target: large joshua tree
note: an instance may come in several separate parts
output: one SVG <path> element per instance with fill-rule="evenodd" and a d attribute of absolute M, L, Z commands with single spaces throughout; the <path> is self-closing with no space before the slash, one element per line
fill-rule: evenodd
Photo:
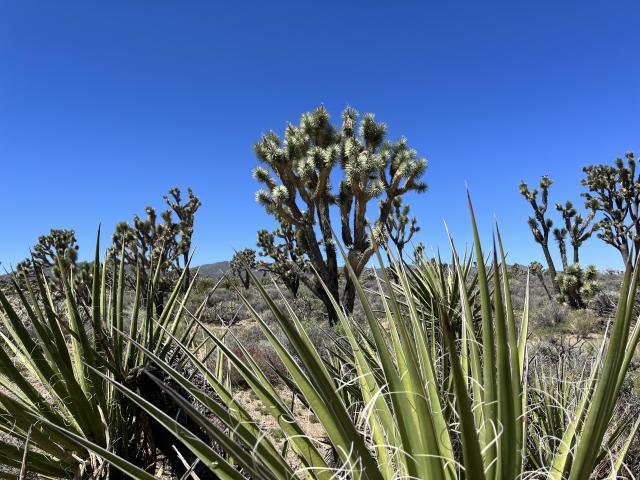
<path fill-rule="evenodd" d="M 629 263 L 633 264 L 640 251 L 640 175 L 636 171 L 636 160 L 633 152 L 627 152 L 625 156 L 626 162 L 620 158 L 616 159 L 614 165 L 594 165 L 588 166 L 583 169 L 586 176 L 581 183 L 589 189 L 582 195 L 601 213 L 603 218 L 599 221 L 600 231 L 597 236 L 619 251 L 625 265 Z"/>
<path fill-rule="evenodd" d="M 331 324 L 337 319 L 330 296 L 336 301 L 340 300 L 338 280 L 339 273 L 331 211 L 334 206 L 339 214 L 341 239 L 348 251 L 347 260 L 357 275 L 361 274 L 375 250 L 368 228 L 381 238 L 394 201 L 409 191 L 425 192 L 427 185 L 419 180 L 426 169 L 426 160 L 418 157 L 416 151 L 410 148 L 404 138 L 396 142 L 386 140 L 387 125 L 374 120 L 374 114 L 366 114 L 358 122 L 358 113 L 349 107 L 343 111 L 341 128 L 336 128 L 331 122 L 328 113 L 323 106 L 302 115 L 299 125 L 287 124 L 283 140 L 274 132 L 266 133 L 255 146 L 256 157 L 266 166 L 256 168 L 253 173 L 255 179 L 266 187 L 257 192 L 256 198 L 281 225 L 290 226 L 294 233 L 296 245 L 304 252 L 304 259 L 317 273 L 329 292 L 328 296 L 319 282 L 310 280 L 302 274 L 301 279 L 325 303 Z M 348 312 L 354 309 L 355 287 L 347 274 L 341 303 Z M 367 219 L 367 208 L 372 199 L 381 199 L 374 220 Z M 342 176 L 335 191 L 330 180 L 336 166 L 340 168 Z"/>

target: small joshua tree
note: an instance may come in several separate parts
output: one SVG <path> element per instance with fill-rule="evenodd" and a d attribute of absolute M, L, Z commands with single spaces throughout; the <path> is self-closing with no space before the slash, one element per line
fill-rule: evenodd
<path fill-rule="evenodd" d="M 249 288 L 251 283 L 250 270 L 257 268 L 256 255 L 255 250 L 247 248 L 235 253 L 230 262 L 230 268 L 232 273 L 239 278 L 245 289 Z"/>
<path fill-rule="evenodd" d="M 151 207 L 145 209 L 146 219 L 135 215 L 132 224 L 121 222 L 117 225 L 113 237 L 113 244 L 110 253 L 115 260 L 123 253 L 125 263 L 139 271 L 141 289 L 143 293 L 142 298 L 148 305 L 150 300 L 156 301 L 156 307 L 159 311 L 163 304 L 165 285 L 170 270 L 175 269 L 179 266 L 179 256 L 178 245 L 176 240 L 177 228 L 171 217 L 171 213 L 169 210 L 162 212 L 159 220 L 155 209 Z M 157 268 L 160 273 L 159 283 L 155 292 L 151 292 L 152 280 Z M 154 298 L 149 298 L 152 293 Z"/>
<path fill-rule="evenodd" d="M 190 282 L 189 257 L 190 253 L 195 219 L 195 215 L 201 204 L 200 199 L 194 195 L 192 189 L 188 187 L 188 200 L 183 204 L 180 188 L 174 187 L 169 191 L 169 195 L 164 197 L 165 201 L 176 215 L 178 219 L 178 223 L 179 239 L 177 247 L 182 256 L 183 264 L 186 269 L 184 279 L 183 290 L 185 292 Z"/>
<path fill-rule="evenodd" d="M 413 261 L 418 263 L 423 261 L 424 259 L 426 247 L 425 246 L 422 242 L 420 242 L 414 247 L 413 252 Z"/>
<path fill-rule="evenodd" d="M 37 269 L 45 273 L 51 280 L 51 289 L 58 298 L 64 297 L 64 287 L 61 268 L 72 281 L 73 289 L 78 301 L 85 306 L 90 305 L 91 293 L 91 268 L 87 262 L 78 262 L 78 247 L 74 230 L 66 229 L 51 229 L 48 235 L 39 236 L 37 244 L 33 247 L 31 257 L 18 264 L 17 269 L 28 282 L 33 277 Z"/>
<path fill-rule="evenodd" d="M 583 269 L 577 263 L 566 268 L 563 272 L 559 273 L 557 278 L 560 288 L 560 300 L 575 309 L 582 309 L 586 307 L 588 302 L 599 292 L 600 287 L 596 279 L 597 273 L 594 266 L 589 266 Z"/>
<path fill-rule="evenodd" d="M 540 244 L 544 254 L 551 277 L 552 284 L 555 292 L 559 294 L 559 287 L 556 278 L 557 272 L 549 246 L 549 240 L 553 225 L 553 220 L 547 217 L 549 188 L 553 182 L 549 177 L 545 175 L 541 179 L 539 184 L 540 190 L 536 189 L 530 190 L 527 184 L 523 180 L 520 184 L 520 192 L 530 204 L 533 210 L 533 216 L 528 217 L 528 223 L 535 241 Z"/>
<path fill-rule="evenodd" d="M 619 251 L 625 265 L 629 263 L 633 264 L 640 251 L 640 175 L 636 175 L 636 160 L 633 152 L 627 152 L 625 156 L 626 162 L 620 158 L 616 159 L 614 165 L 595 165 L 587 166 L 583 170 L 587 177 L 582 180 L 583 185 L 587 187 L 588 191 L 582 194 L 588 202 L 592 202 L 594 209 L 601 213 L 603 217 L 599 222 L 600 231 L 598 237 Z"/>
<path fill-rule="evenodd" d="M 336 247 L 334 243 L 331 209 L 336 206 L 340 216 L 342 241 L 347 248 L 349 265 L 359 277 L 376 249 L 368 233 L 369 226 L 378 237 L 382 237 L 395 199 L 411 191 L 424 192 L 427 186 L 420 179 L 426 168 L 426 161 L 418 156 L 403 137 L 395 143 L 386 140 L 386 124 L 375 121 L 373 114 L 366 114 L 358 123 L 358 113 L 350 107 L 342 113 L 342 125 L 338 130 L 331 122 L 328 112 L 322 107 L 302 115 L 299 125 L 288 124 L 283 140 L 273 132 L 266 133 L 255 146 L 256 157 L 266 166 L 256 168 L 253 173 L 255 179 L 266 187 L 257 192 L 256 199 L 281 225 L 291 229 L 298 249 L 303 253 L 307 268 L 315 270 L 329 291 L 328 295 L 319 282 L 312 282 L 305 274 L 298 277 L 324 302 L 331 324 L 337 320 L 330 296 L 336 301 L 340 300 L 338 279 L 339 275 Z M 349 313 L 354 309 L 355 286 L 346 274 L 346 283 L 341 303 Z M 367 217 L 367 207 L 370 201 L 377 198 L 381 200 L 377 214 L 371 221 Z M 333 189 L 330 179 L 336 165 L 341 169 L 342 175 L 337 192 Z M 293 266 L 288 262 L 286 268 Z"/>
<path fill-rule="evenodd" d="M 402 198 L 398 197 L 393 200 L 393 207 L 387 221 L 387 230 L 388 236 L 395 246 L 397 250 L 400 261 L 403 261 L 403 252 L 404 248 L 411 240 L 415 233 L 419 232 L 420 228 L 417 224 L 417 217 L 410 218 L 410 205 L 402 203 Z"/>
<path fill-rule="evenodd" d="M 187 264 L 190 251 L 195 214 L 201 203 L 189 188 L 188 202 L 182 204 L 180 190 L 174 187 L 164 199 L 171 208 L 160 213 L 159 219 L 154 207 L 145 208 L 146 219 L 135 215 L 132 224 L 121 222 L 117 225 L 113 237 L 113 245 L 110 250 L 115 262 L 123 253 L 125 264 L 139 271 L 144 301 L 153 300 L 159 312 L 163 306 L 167 287 L 170 283 L 173 276 L 177 276 Z M 152 282 L 156 269 L 159 269 L 159 278 L 152 298 L 150 298 Z M 178 217 L 178 222 L 173 221 L 172 212 Z"/>
<path fill-rule="evenodd" d="M 534 275 L 538 278 L 544 289 L 550 301 L 553 298 L 546 284 L 544 277 L 544 267 L 539 261 L 534 261 L 529 264 L 529 269 L 530 273 Z"/>
<path fill-rule="evenodd" d="M 591 199 L 586 202 L 585 207 L 589 209 L 589 213 L 585 219 L 577 210 L 569 200 L 564 205 L 560 203 L 556 204 L 556 210 L 561 213 L 564 223 L 564 228 L 553 230 L 558 241 L 561 252 L 563 267 L 566 269 L 569 264 L 567 257 L 567 250 L 565 244 L 565 238 L 567 234 L 569 237 L 573 255 L 572 264 L 579 263 L 579 250 L 583 243 L 590 238 L 595 231 L 599 228 L 599 224 L 594 221 L 598 205 L 598 200 Z"/>
<path fill-rule="evenodd" d="M 294 298 L 297 298 L 300 282 L 300 276 L 305 275 L 306 265 L 303 251 L 299 246 L 291 225 L 285 222 L 281 227 L 272 232 L 265 230 L 258 231 L 258 240 L 257 244 L 261 249 L 260 254 L 264 257 L 270 257 L 273 262 L 260 261 L 259 266 L 262 271 L 271 273 L 277 276 L 283 282 Z"/>

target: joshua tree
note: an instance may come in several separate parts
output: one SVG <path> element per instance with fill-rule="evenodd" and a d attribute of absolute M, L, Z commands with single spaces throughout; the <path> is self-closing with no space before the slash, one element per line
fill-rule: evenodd
<path fill-rule="evenodd" d="M 332 125 L 327 111 L 322 106 L 313 111 L 303 114 L 299 125 L 288 124 L 283 140 L 273 132 L 266 133 L 255 146 L 256 157 L 267 166 L 254 169 L 254 178 L 267 188 L 257 191 L 256 198 L 281 225 L 288 225 L 293 231 L 297 247 L 304 253 L 304 259 L 317 273 L 335 300 L 339 301 L 338 264 L 330 212 L 333 205 L 339 210 L 341 225 L 341 238 L 348 251 L 348 262 L 358 277 L 375 251 L 375 246 L 367 231 L 370 226 L 377 237 L 382 237 L 394 200 L 410 191 L 424 192 L 427 185 L 419 180 L 426 168 L 426 160 L 417 157 L 415 150 L 411 149 L 404 138 L 395 143 L 385 140 L 387 127 L 384 123 L 376 122 L 372 114 L 365 114 L 358 125 L 358 113 L 350 107 L 342 113 L 342 126 L 338 129 Z M 308 283 L 310 289 L 325 303 L 331 324 L 337 317 L 330 298 L 318 282 L 312 282 L 302 274 L 301 280 Z M 346 274 L 346 283 L 342 301 L 344 308 L 349 312 L 353 310 L 356 288 Z M 371 222 L 367 218 L 367 205 L 374 198 L 382 199 L 376 216 Z M 343 173 L 337 192 L 333 189 L 330 180 L 336 164 Z"/>
<path fill-rule="evenodd" d="M 594 165 L 588 166 L 583 169 L 586 176 L 581 183 L 589 189 L 583 195 L 604 218 L 599 222 L 600 231 L 597 236 L 619 251 L 625 265 L 634 262 L 640 251 L 640 176 L 636 176 L 636 160 L 632 152 L 626 152 L 626 163 L 620 158 L 616 158 L 614 166 L 606 165 Z"/>
<path fill-rule="evenodd" d="M 163 304 L 170 272 L 180 268 L 179 259 L 181 253 L 178 248 L 177 233 L 178 229 L 176 224 L 172 221 L 170 210 L 162 212 L 159 221 L 155 208 L 147 207 L 145 220 L 135 214 L 132 225 L 126 222 L 120 222 L 116 227 L 113 237 L 113 245 L 110 250 L 115 262 L 122 252 L 126 264 L 139 271 L 142 297 L 148 306 L 154 301 L 159 312 Z M 155 291 L 151 291 L 153 277 L 157 268 L 160 273 Z"/>
<path fill-rule="evenodd" d="M 180 188 L 174 187 L 169 192 L 169 196 L 165 196 L 164 199 L 171 209 L 176 215 L 178 219 L 179 242 L 177 248 L 181 252 L 183 259 L 183 264 L 186 269 L 183 287 L 183 291 L 186 291 L 190 282 L 189 257 L 193 233 L 195 215 L 201 204 L 200 199 L 194 195 L 192 189 L 188 187 L 188 201 L 183 205 Z"/>
<path fill-rule="evenodd" d="M 201 203 L 189 188 L 189 200 L 182 205 L 180 190 L 175 188 L 169 191 L 170 197 L 165 197 L 165 201 L 171 208 L 162 212 L 159 219 L 154 207 L 145 207 L 146 219 L 135 215 L 132 224 L 121 222 L 117 225 L 113 237 L 112 255 L 117 259 L 123 252 L 125 264 L 139 270 L 141 287 L 144 294 L 142 299 L 149 300 L 154 272 L 159 268 L 159 279 L 152 297 L 157 310 L 161 310 L 171 273 L 179 274 L 188 263 L 195 214 Z M 179 222 L 174 222 L 172 213 L 176 213 Z"/>
<path fill-rule="evenodd" d="M 568 233 L 573 253 L 573 264 L 579 263 L 579 250 L 583 243 L 599 228 L 599 224 L 593 221 L 598 207 L 598 201 L 594 199 L 590 199 L 585 203 L 585 207 L 589 209 L 589 213 L 585 219 L 573 205 L 569 200 L 564 205 L 557 203 L 555 209 L 561 213 L 565 226 L 560 231 L 556 238 L 561 237 L 561 254 L 563 251 L 563 267 L 566 269 L 568 265 L 566 249 L 564 242 L 565 237 Z M 559 230 L 557 228 L 554 233 Z"/>
<path fill-rule="evenodd" d="M 249 288 L 251 280 L 250 275 L 250 270 L 255 269 L 257 265 L 256 258 L 256 253 L 254 249 L 247 248 L 235 253 L 230 263 L 230 268 L 233 274 L 239 278 L 245 289 Z"/>
<path fill-rule="evenodd" d="M 538 261 L 534 261 L 529 264 L 529 271 L 538 278 L 544 289 L 550 301 L 552 299 L 552 295 L 549 291 L 545 281 L 543 273 L 544 269 L 542 264 Z"/>
<path fill-rule="evenodd" d="M 594 266 L 589 266 L 583 269 L 576 262 L 558 274 L 557 278 L 560 288 L 560 300 L 566 303 L 573 308 L 577 309 L 581 309 L 585 308 L 589 300 L 593 298 L 601 288 L 596 280 L 596 270 Z"/>
<path fill-rule="evenodd" d="M 61 268 L 72 281 L 72 285 L 77 298 L 82 305 L 86 306 L 90 304 L 91 270 L 89 263 L 77 261 L 79 247 L 77 243 L 74 230 L 60 229 L 51 229 L 48 235 L 39 236 L 37 244 L 33 248 L 30 257 L 17 265 L 17 270 L 23 274 L 29 282 L 37 269 L 48 275 L 51 280 L 51 288 L 54 294 L 59 297 L 64 297 L 64 288 Z"/>
<path fill-rule="evenodd" d="M 425 249 L 426 249 L 425 245 L 421 242 L 420 242 L 414 247 L 413 254 L 413 261 L 416 262 L 422 262 L 424 259 Z"/>
<path fill-rule="evenodd" d="M 398 252 L 399 259 L 403 261 L 403 252 L 404 248 L 411 240 L 415 233 L 419 232 L 420 228 L 417 224 L 417 217 L 410 218 L 410 205 L 402 203 L 402 197 L 396 197 L 393 202 L 393 207 L 387 221 L 387 231 L 389 238 L 394 244 Z"/>
<path fill-rule="evenodd" d="M 300 278 L 305 275 L 306 263 L 304 259 L 304 253 L 297 243 L 291 224 L 285 223 L 273 232 L 261 229 L 258 233 L 258 240 L 257 244 L 261 250 L 260 254 L 264 257 L 269 257 L 273 260 L 272 262 L 260 261 L 259 266 L 262 271 L 272 273 L 279 277 L 292 294 L 294 298 L 297 298 L 300 282 Z"/>
<path fill-rule="evenodd" d="M 550 231 L 553 231 L 553 235 L 557 243 L 562 263 L 563 270 L 567 270 L 570 265 L 568 257 L 566 241 L 568 235 L 572 250 L 572 264 L 579 263 L 579 249 L 583 244 L 599 227 L 598 223 L 594 222 L 597 206 L 597 201 L 589 198 L 584 205 L 590 211 L 586 218 L 580 214 L 569 200 L 565 204 L 557 203 L 554 208 L 562 214 L 563 226 L 552 230 L 553 221 L 547 214 L 549 199 L 549 189 L 553 182 L 546 174 L 540 179 L 539 189 L 529 190 L 528 185 L 523 181 L 520 185 L 520 191 L 530 204 L 535 215 L 529 217 L 528 222 L 535 241 L 541 245 L 552 280 L 552 285 L 557 295 L 561 293 L 557 278 L 558 274 L 550 251 L 549 242 Z"/>
<path fill-rule="evenodd" d="M 553 220 L 545 216 L 548 208 L 548 200 L 549 188 L 553 182 L 546 174 L 541 179 L 539 185 L 540 191 L 538 189 L 530 190 L 527 184 L 523 180 L 520 184 L 520 192 L 530 204 L 533 210 L 533 216 L 529 217 L 528 222 L 532 232 L 535 241 L 541 245 L 546 260 L 552 283 L 555 292 L 560 293 L 559 287 L 556 279 L 557 271 L 550 251 L 549 242 L 550 233 L 553 226 Z M 561 234 L 560 230 L 556 236 L 556 241 Z M 538 201 L 538 195 L 540 193 L 540 204 Z"/>

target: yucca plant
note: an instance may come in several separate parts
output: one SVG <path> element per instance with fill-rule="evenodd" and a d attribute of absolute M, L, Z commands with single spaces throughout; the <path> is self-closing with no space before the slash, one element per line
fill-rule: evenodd
<path fill-rule="evenodd" d="M 354 273 L 350 272 L 367 321 L 365 329 L 340 312 L 339 321 L 346 345 L 329 357 L 322 355 L 310 340 L 297 314 L 283 298 L 278 303 L 254 277 L 254 282 L 286 342 L 248 301 L 244 303 L 287 369 L 290 385 L 316 415 L 327 437 L 322 442 L 309 436 L 286 395 L 276 388 L 240 343 L 240 355 L 229 348 L 221 337 L 196 319 L 200 328 L 231 368 L 236 369 L 284 432 L 286 449 L 277 449 L 219 374 L 171 332 L 162 330 L 224 403 L 225 409 L 193 381 L 131 336 L 122 336 L 200 404 L 196 407 L 173 388 L 154 380 L 177 402 L 199 429 L 206 431 L 213 443 L 201 440 L 194 432 L 115 379 L 95 369 L 90 369 L 165 427 L 217 476 L 226 479 L 343 478 L 383 480 L 410 478 L 443 480 L 536 478 L 586 480 L 601 466 L 605 457 L 611 459 L 607 474 L 614 478 L 623 466 L 624 455 L 638 426 L 626 424 L 618 434 L 608 429 L 620 395 L 620 390 L 640 336 L 640 325 L 631 318 L 633 300 L 640 269 L 627 268 L 616 315 L 600 356 L 595 358 L 584 385 L 577 390 L 575 408 L 553 431 L 558 440 L 540 463 L 531 467 L 532 431 L 527 423 L 536 420 L 530 387 L 529 382 L 527 355 L 528 306 L 517 320 L 509 291 L 508 272 L 499 232 L 488 271 L 471 209 L 476 261 L 478 315 L 460 262 L 454 248 L 453 267 L 457 272 L 460 302 L 453 310 L 446 301 L 433 305 L 433 317 L 441 334 L 434 336 L 403 265 L 397 268 L 400 290 L 394 288 L 384 268 L 377 279 L 385 315 L 377 317 Z M 118 458 L 85 441 L 84 445 L 126 471 L 132 478 L 150 478 L 147 474 L 129 465 L 117 464 Z M 444 388 L 441 379 L 450 377 L 450 388 Z M 460 318 L 459 334 L 455 332 L 454 318 Z M 446 363 L 437 361 L 443 355 L 449 358 Z M 356 409 L 347 401 L 359 402 Z"/>
<path fill-rule="evenodd" d="M 42 271 L 35 272 L 36 286 L 12 278 L 13 291 L 0 291 L 0 317 L 2 321 L 0 353 L 0 431 L 4 434 L 0 443 L 0 464 L 14 468 L 23 468 L 44 478 L 118 478 L 122 474 L 82 445 L 86 442 L 115 454 L 116 462 L 132 463 L 147 468 L 156 462 L 155 450 L 160 440 L 152 434 L 155 426 L 105 378 L 113 379 L 140 392 L 136 380 L 149 364 L 143 352 L 129 343 L 118 333 L 123 332 L 162 358 L 176 360 L 176 351 L 171 349 L 164 330 L 175 333 L 180 322 L 188 325 L 182 332 L 181 341 L 187 346 L 194 321 L 182 321 L 189 292 L 180 296 L 180 281 L 176 285 L 159 316 L 152 305 L 142 309 L 139 275 L 136 287 L 128 307 L 125 289 L 125 268 L 123 263 L 100 262 L 98 241 L 94 260 L 90 315 L 86 315 L 79 309 L 72 278 L 62 262 L 58 264 L 64 289 L 64 306 L 52 298 L 47 278 Z M 159 272 L 158 268 L 150 289 L 156 288 Z M 27 443 L 28 447 L 26 457 L 22 445 Z"/>

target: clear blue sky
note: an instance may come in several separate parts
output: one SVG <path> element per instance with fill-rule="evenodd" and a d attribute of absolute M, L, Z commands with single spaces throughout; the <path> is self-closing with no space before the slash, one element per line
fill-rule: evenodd
<path fill-rule="evenodd" d="M 429 193 L 410 199 L 423 227 L 420 238 L 428 246 L 446 245 L 443 219 L 460 244 L 469 238 L 464 185 L 470 186 L 484 234 L 488 237 L 494 217 L 499 220 L 513 262 L 543 259 L 526 226 L 527 205 L 517 192 L 521 178 L 533 182 L 544 173 L 555 179 L 552 200 L 579 199 L 581 166 L 591 163 L 605 163 L 629 150 L 640 151 L 640 8 L 635 1 L 569 2 L 421 2 L 331 1 L 317 2 L 43 1 L 12 0 L 0 2 L 0 141 L 2 196 L 0 259 L 5 265 L 22 259 L 38 236 L 52 227 L 76 229 L 84 258 L 90 255 L 98 222 L 110 234 L 117 220 L 129 219 L 148 204 L 161 205 L 163 195 L 171 186 L 192 186 L 203 202 L 196 224 L 197 264 L 227 259 L 234 249 L 254 245 L 256 228 L 273 225 L 254 200 L 255 185 L 249 172 L 256 164 L 251 148 L 262 132 L 272 129 L 282 132 L 286 121 L 296 121 L 302 112 L 324 103 L 336 119 L 346 103 L 387 122 L 393 139 L 403 134 L 428 162 Z M 618 253 L 594 239 L 584 247 L 584 261 L 604 267 L 620 267 Z"/>

